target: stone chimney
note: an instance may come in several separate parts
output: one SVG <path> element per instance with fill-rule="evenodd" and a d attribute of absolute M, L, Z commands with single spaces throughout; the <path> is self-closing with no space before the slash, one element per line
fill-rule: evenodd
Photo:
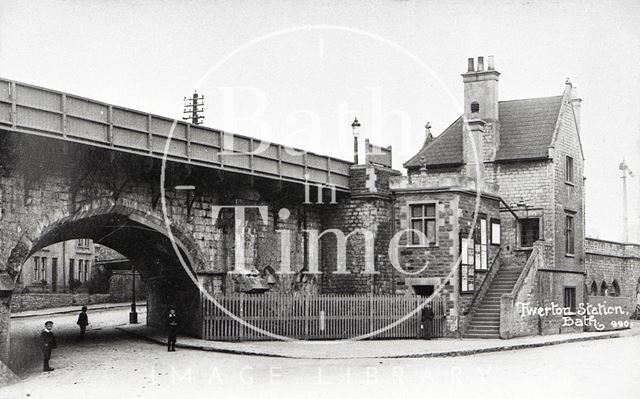
<path fill-rule="evenodd" d="M 498 92 L 498 82 L 500 73 L 495 68 L 493 56 L 488 56 L 485 69 L 485 57 L 477 57 L 477 69 L 473 58 L 468 58 L 468 71 L 462 75 L 464 84 L 464 117 L 463 136 L 464 158 L 469 174 L 474 177 L 477 167 L 470 165 L 479 162 L 482 167 L 484 162 L 494 161 L 500 142 Z"/>
<path fill-rule="evenodd" d="M 488 123 L 496 122 L 499 118 L 498 113 L 498 82 L 500 73 L 494 69 L 494 65 L 493 56 L 488 56 L 487 68 L 485 71 L 484 57 L 478 57 L 478 62 L 477 69 L 474 69 L 474 58 L 468 59 L 468 71 L 462 75 L 464 84 L 464 114 L 467 120 L 476 119 L 481 119 Z"/>

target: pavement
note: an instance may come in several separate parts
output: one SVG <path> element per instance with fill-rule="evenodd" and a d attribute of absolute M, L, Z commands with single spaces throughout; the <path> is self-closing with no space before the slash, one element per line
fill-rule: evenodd
<path fill-rule="evenodd" d="M 640 322 L 632 321 L 630 329 L 602 332 L 588 332 L 567 334 L 523 337 L 508 340 L 496 339 L 466 339 L 443 338 L 428 340 L 413 339 L 409 340 L 379 340 L 277 341 L 248 341 L 238 342 L 210 341 L 187 336 L 179 336 L 176 347 L 180 348 L 243 355 L 300 359 L 352 359 L 397 358 L 450 357 L 532 348 L 576 342 L 640 335 Z M 137 338 L 166 346 L 166 333 L 160 329 L 149 327 L 143 324 L 116 326 L 120 331 Z M 78 306 L 43 309 L 12 313 L 10 317 L 16 319 L 78 312 Z M 129 308 L 130 302 L 125 303 L 109 303 L 88 305 L 89 311 L 106 309 Z M 145 307 L 147 303 L 141 302 L 137 307 Z"/>
<path fill-rule="evenodd" d="M 81 305 L 73 306 L 41 309 L 18 312 L 11 312 L 11 319 L 16 319 L 34 317 L 41 317 L 51 315 L 73 313 L 77 313 L 80 311 Z M 131 302 L 119 302 L 115 303 L 107 303 L 86 305 L 89 311 L 106 309 L 127 308 L 131 306 Z M 135 304 L 138 307 L 145 307 L 147 302 L 143 301 Z"/>
<path fill-rule="evenodd" d="M 640 335 L 640 323 L 635 321 L 629 329 L 604 332 L 589 332 L 569 334 L 522 337 L 508 340 L 496 339 L 458 339 L 442 338 L 430 340 L 369 340 L 355 341 L 349 340 L 327 341 L 268 341 L 234 342 L 209 341 L 186 336 L 179 336 L 175 347 L 180 348 L 244 355 L 304 359 L 334 359 L 413 358 L 461 356 L 483 353 L 506 351 L 540 347 L 568 343 Z M 138 324 L 116 327 L 121 331 L 144 340 L 166 345 L 166 335 L 162 330 Z"/>

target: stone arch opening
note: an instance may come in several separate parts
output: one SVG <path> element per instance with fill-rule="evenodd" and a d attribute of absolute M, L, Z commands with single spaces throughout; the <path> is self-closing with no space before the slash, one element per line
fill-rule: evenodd
<path fill-rule="evenodd" d="M 617 281 L 618 280 L 613 280 L 611 288 L 608 295 L 616 297 L 620 296 L 620 287 Z"/>
<path fill-rule="evenodd" d="M 600 295 L 603 296 L 608 296 L 609 294 L 609 289 L 607 284 L 604 280 L 601 284 L 600 291 Z"/>
<path fill-rule="evenodd" d="M 594 281 L 593 281 L 590 288 L 589 294 L 593 296 L 597 296 L 598 294 L 598 287 L 596 282 Z"/>
<path fill-rule="evenodd" d="M 136 267 L 147 288 L 147 325 L 162 327 L 169 307 L 175 307 L 182 317 L 181 331 L 195 336 L 201 333 L 199 314 L 200 298 L 199 291 L 180 262 L 161 218 L 157 216 L 119 205 L 82 210 L 71 216 L 64 217 L 42 228 L 39 232 L 32 233 L 33 239 L 23 237 L 12 253 L 15 254 L 13 261 L 21 266 L 32 255 L 41 249 L 59 242 L 80 239 L 90 239 L 123 255 Z M 194 241 L 185 233 L 172 227 L 174 242 L 191 273 L 195 273 L 205 262 Z"/>

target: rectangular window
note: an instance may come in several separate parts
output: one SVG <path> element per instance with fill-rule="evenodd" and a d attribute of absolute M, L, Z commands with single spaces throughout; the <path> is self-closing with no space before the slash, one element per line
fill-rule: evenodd
<path fill-rule="evenodd" d="M 575 312 L 576 308 L 576 291 L 575 287 L 565 287 L 564 290 L 564 308 L 569 310 L 571 313 Z"/>
<path fill-rule="evenodd" d="M 84 276 L 84 280 L 85 282 L 89 280 L 89 261 L 88 259 L 85 263 Z"/>
<path fill-rule="evenodd" d="M 43 257 L 41 259 L 41 277 L 40 275 L 41 280 L 46 280 L 47 278 L 47 258 Z"/>
<path fill-rule="evenodd" d="M 78 262 L 78 272 L 76 278 L 77 280 L 81 281 L 82 272 L 84 265 L 84 261 L 80 259 L 76 262 Z"/>
<path fill-rule="evenodd" d="M 565 224 L 565 253 L 570 255 L 574 254 L 575 247 L 574 232 L 574 217 L 571 215 L 566 215 Z"/>
<path fill-rule="evenodd" d="M 475 268 L 478 270 L 487 270 L 488 266 L 487 262 L 488 252 L 488 230 L 487 220 L 485 215 L 479 215 L 475 228 L 475 234 L 474 238 L 475 240 Z"/>
<path fill-rule="evenodd" d="M 573 158 L 569 156 L 566 156 L 565 169 L 565 176 L 566 182 L 574 183 L 574 173 L 573 162 Z"/>
<path fill-rule="evenodd" d="M 34 266 L 33 273 L 33 281 L 36 282 L 40 281 L 40 258 L 38 257 L 33 257 Z"/>
<path fill-rule="evenodd" d="M 435 244 L 436 240 L 436 235 L 435 231 L 436 227 L 436 223 L 435 204 L 418 204 L 416 205 L 411 205 L 410 210 L 411 214 L 410 219 L 410 228 L 422 232 L 427 238 L 427 243 L 421 243 L 419 234 L 411 233 L 411 245 L 424 245 Z"/>
<path fill-rule="evenodd" d="M 500 245 L 500 236 L 501 232 L 500 227 L 500 220 L 495 219 L 491 219 L 491 244 L 494 245 Z"/>
<path fill-rule="evenodd" d="M 520 247 L 532 247 L 534 242 L 540 239 L 540 218 L 524 218 L 520 220 Z"/>

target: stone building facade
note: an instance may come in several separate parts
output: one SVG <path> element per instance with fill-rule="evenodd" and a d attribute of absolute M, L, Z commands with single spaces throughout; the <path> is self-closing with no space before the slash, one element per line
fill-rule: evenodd
<path fill-rule="evenodd" d="M 56 243 L 46 247 L 34 253 L 23 266 L 16 282 L 16 292 L 37 292 L 64 293 L 80 289 L 90 281 L 95 258 L 93 241 L 89 239 L 77 239 Z"/>

